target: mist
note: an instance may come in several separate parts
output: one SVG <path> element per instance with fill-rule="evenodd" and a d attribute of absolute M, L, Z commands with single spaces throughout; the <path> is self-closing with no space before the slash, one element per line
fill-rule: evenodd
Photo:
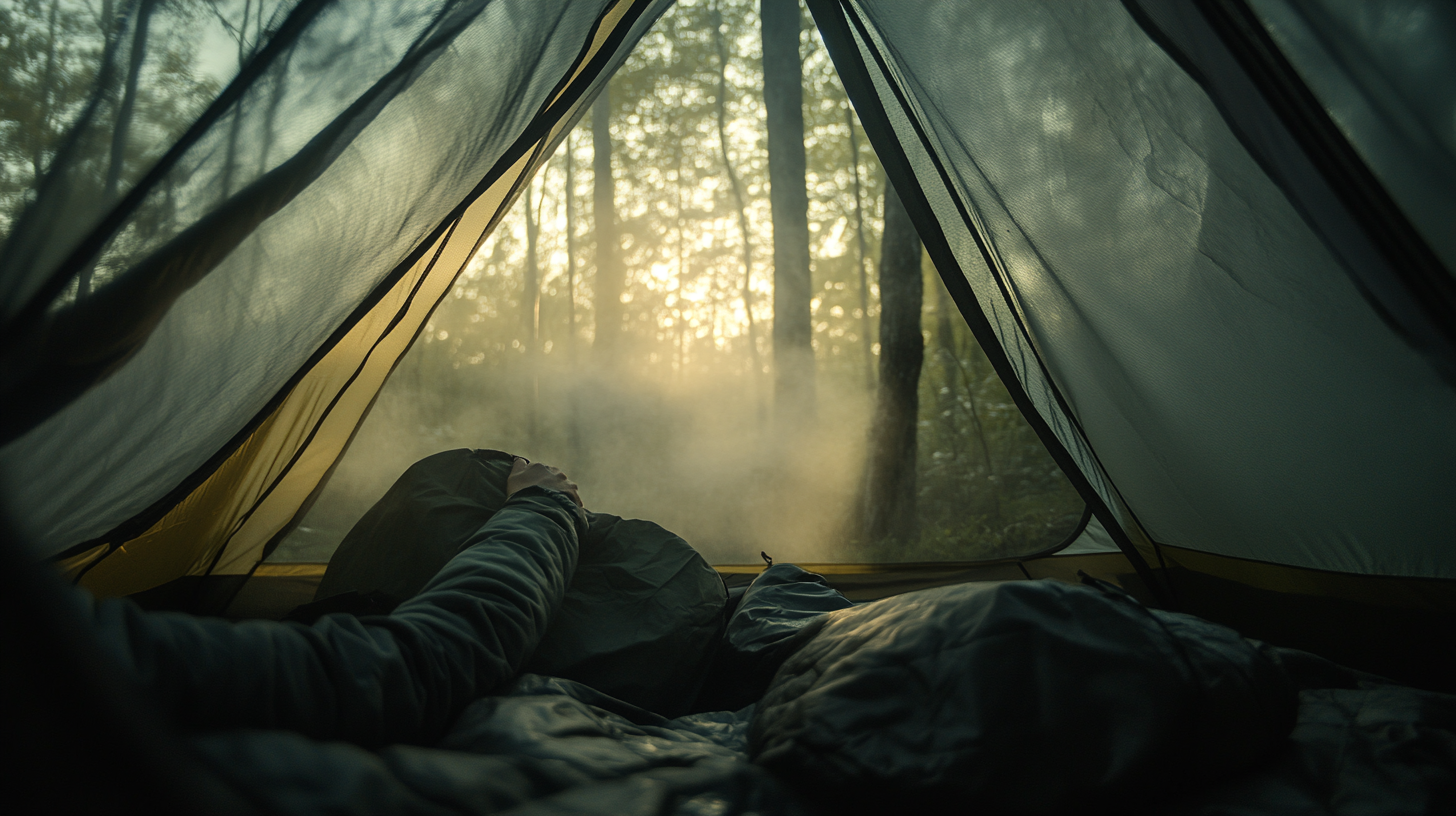
<path fill-rule="evenodd" d="M 561 467 L 576 483 L 589 510 L 655 521 L 685 538 L 713 564 L 760 563 L 761 550 L 779 561 L 826 562 L 846 560 L 844 546 L 862 473 L 868 404 L 864 391 L 831 386 L 823 390 L 815 426 L 792 434 L 776 431 L 743 378 L 699 376 L 689 381 L 665 384 L 645 375 L 553 372 L 533 378 L 524 367 L 463 383 L 457 398 L 443 406 L 415 388 L 409 371 L 399 372 L 382 394 L 323 492 L 272 560 L 325 561 L 348 530 L 410 464 L 433 453 L 454 448 L 494 448 Z M 534 379 L 539 389 L 536 417 L 527 417 L 525 397 Z"/>

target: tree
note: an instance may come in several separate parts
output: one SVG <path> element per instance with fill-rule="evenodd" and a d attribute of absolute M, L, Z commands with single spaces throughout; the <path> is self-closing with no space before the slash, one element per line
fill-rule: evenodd
<path fill-rule="evenodd" d="M 856 261 L 861 320 L 861 334 L 863 341 L 865 385 L 867 389 L 874 389 L 873 357 L 870 328 L 869 286 L 866 265 L 868 261 L 864 220 L 862 186 L 859 166 L 860 158 L 857 135 L 852 106 L 845 104 L 845 115 L 851 150 L 856 245 L 857 249 Z"/>
<path fill-rule="evenodd" d="M 80 9 L 53 0 L 49 3 L 31 2 L 0 5 L 0 104 L 0 211 L 7 219 L 0 222 L 0 228 L 8 228 L 16 210 L 39 183 L 63 137 L 88 100 L 105 39 L 104 32 Z"/>
<path fill-rule="evenodd" d="M 565 142 L 565 165 L 563 187 L 565 245 L 566 251 L 566 320 L 568 371 L 573 378 L 579 376 L 577 307 L 576 246 L 577 241 L 575 215 L 576 182 L 574 170 L 575 164 L 573 131 L 568 133 Z M 567 452 L 566 466 L 573 468 L 584 461 L 584 446 L 580 416 L 580 392 L 574 388 L 569 391 L 566 422 Z"/>
<path fill-rule="evenodd" d="M 534 178 L 524 189 L 524 207 L 527 244 L 523 275 L 523 291 L 521 300 L 522 338 L 525 348 L 525 361 L 528 379 L 525 410 L 526 414 L 527 439 L 534 445 L 538 437 L 539 369 L 541 310 L 541 274 L 538 252 L 540 229 L 540 209 L 545 199 L 545 186 L 542 182 L 539 198 L 533 193 L 538 183 Z"/>
<path fill-rule="evenodd" d="M 567 134 L 565 142 L 565 175 L 563 192 L 565 211 L 565 238 L 567 267 L 566 274 L 567 318 L 567 347 L 569 360 L 574 369 L 577 359 L 576 279 L 575 185 L 573 146 L 573 131 Z"/>
<path fill-rule="evenodd" d="M 135 10 L 131 45 L 128 55 L 128 64 L 121 97 L 113 127 L 103 191 L 102 200 L 109 202 L 116 198 L 126 158 L 126 152 L 133 121 L 141 69 L 146 60 L 148 36 L 152 14 L 157 0 L 140 0 Z M 87 264 L 80 272 L 78 282 L 78 296 L 84 298 L 90 293 L 95 264 Z"/>
<path fill-rule="evenodd" d="M 119 185 L 136 102 L 137 88 L 142 66 L 146 60 L 147 44 L 151 16 L 157 0 L 141 0 L 136 9 L 126 75 L 121 100 L 114 125 L 103 195 L 109 200 L 115 196 Z"/>
<path fill-rule="evenodd" d="M 621 301 L 625 283 L 624 271 L 619 258 L 620 240 L 616 223 L 614 182 L 612 172 L 612 149 L 610 127 L 611 109 L 610 86 L 604 88 L 592 108 L 593 172 L 593 208 L 596 237 L 596 327 L 594 343 L 600 362 L 608 364 L 615 362 L 619 352 L 623 313 Z"/>
<path fill-rule="evenodd" d="M 780 421 L 798 425 L 813 414 L 815 394 L 811 301 L 812 283 L 810 263 L 802 68 L 799 47 L 801 21 L 799 0 L 763 0 L 761 7 L 764 95 L 767 118 L 768 156 L 774 249 L 774 320 L 772 332 L 774 354 L 775 414 Z"/>
<path fill-rule="evenodd" d="M 885 217 L 880 266 L 880 329 L 879 382 L 874 419 L 870 431 L 864 502 L 864 537 L 869 543 L 891 540 L 909 543 L 917 538 L 916 507 L 917 426 L 919 415 L 919 384 L 924 354 L 924 343 L 921 332 L 921 313 L 923 302 L 923 279 L 921 267 L 921 243 L 909 215 L 893 187 L 887 185 L 885 196 Z"/>
<path fill-rule="evenodd" d="M 25 277 L 18 270 L 39 262 L 41 236 L 54 242 L 57 229 L 84 232 L 121 198 L 216 94 L 218 80 L 197 70 L 199 1 L 162 3 L 152 0 L 121 4 L 126 13 L 114 13 L 116 4 L 25 0 L 0 5 L 0 231 L 8 232 L 3 243 L 4 265 L 17 281 Z M 127 225 L 111 239 L 110 248 L 79 270 L 79 294 L 84 295 L 93 273 L 100 282 L 116 270 L 106 256 L 125 257 L 128 248 L 176 228 L 174 202 L 165 183 L 137 205 Z"/>
<path fill-rule="evenodd" d="M 763 366 L 758 348 L 756 327 L 753 313 L 752 280 L 753 249 L 742 182 L 730 156 L 727 126 L 727 100 L 728 96 L 727 73 L 728 55 L 723 32 L 724 23 L 721 12 L 715 5 L 711 19 L 718 72 L 715 99 L 717 136 L 722 160 L 734 202 L 736 221 L 742 243 L 743 269 L 741 296 L 746 319 L 747 347 L 751 370 L 750 379 L 757 393 Z"/>
<path fill-rule="evenodd" d="M 26 279 L 24 269 L 42 253 L 43 236 L 52 237 L 52 231 L 37 227 L 47 219 L 38 217 L 42 204 L 51 204 L 49 213 L 78 222 L 69 204 L 76 200 L 94 204 L 98 200 L 95 137 L 78 146 L 64 137 L 70 122 L 96 107 L 87 91 L 95 76 L 98 51 L 76 43 L 98 43 L 93 30 L 76 10 L 52 1 L 0 5 L 0 203 L 0 227 L 8 232 L 0 246 L 0 268 L 5 268 L 11 286 Z M 68 141 L 80 158 L 72 175 L 53 185 L 50 196 L 43 195 L 44 179 L 55 156 Z M 84 81 L 67 81 L 76 75 L 85 73 Z"/>

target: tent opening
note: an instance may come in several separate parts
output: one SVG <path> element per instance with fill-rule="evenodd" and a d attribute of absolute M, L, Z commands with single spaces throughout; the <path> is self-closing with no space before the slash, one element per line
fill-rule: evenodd
<path fill-rule="evenodd" d="M 1078 531 L 1084 505 L 1013 404 L 922 251 L 908 220 L 886 219 L 887 181 L 806 10 L 798 31 L 801 76 L 765 74 L 759 4 L 745 0 L 674 4 L 641 40 L 589 112 L 547 158 L 461 273 L 394 373 L 316 502 L 271 554 L 268 562 L 325 561 L 349 528 L 412 462 L 440 450 L 463 447 L 507 450 L 559 465 L 579 482 L 593 509 L 655 520 L 684 536 L 714 564 L 761 564 L 760 553 L 799 563 L 976 561 L 1023 557 L 1053 549 Z M 802 93 L 806 232 L 775 234 L 764 83 L 799 83 Z M 808 285 L 795 292 L 775 285 L 775 261 L 798 241 Z M 813 388 L 784 388 L 775 367 L 794 363 Z M 794 322 L 809 342 L 810 360 L 794 362 L 797 338 L 774 322 Z M 909 434 L 872 465 L 867 449 L 892 433 Z M 883 414 L 890 395 L 904 401 L 908 387 L 913 418 Z M 894 359 L 880 355 L 887 319 L 897 345 Z M 906 281 L 907 250 L 915 279 Z"/>

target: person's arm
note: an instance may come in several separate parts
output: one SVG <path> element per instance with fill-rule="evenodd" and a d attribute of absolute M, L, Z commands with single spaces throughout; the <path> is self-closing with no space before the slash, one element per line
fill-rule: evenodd
<path fill-rule="evenodd" d="M 577 497 L 561 491 L 565 486 L 542 478 L 521 489 L 516 478 L 518 491 L 419 594 L 386 616 L 327 615 L 312 626 L 259 620 L 233 623 L 178 614 L 146 613 L 124 599 L 95 602 L 92 613 L 103 649 L 135 671 L 144 686 L 186 727 L 204 729 L 247 727 L 292 729 L 317 738 L 343 739 L 370 746 L 399 742 L 428 742 L 437 739 L 466 704 L 511 680 L 542 638 L 572 576 L 585 518 Z"/>

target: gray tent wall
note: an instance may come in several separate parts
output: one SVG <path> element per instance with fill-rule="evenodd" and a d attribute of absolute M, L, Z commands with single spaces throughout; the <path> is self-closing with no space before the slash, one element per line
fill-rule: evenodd
<path fill-rule="evenodd" d="M 1119 548 L 1128 558 L 1086 552 L 1004 567 L 1035 578 L 1089 558 L 1140 566 L 1148 589 L 1186 602 L 1199 586 L 1168 574 L 1225 576 L 1245 588 L 1450 612 L 1455 604 L 1456 446 L 1449 235 L 1450 98 L 1418 92 L 1450 61 L 1449 14 L 1432 2 L 1381 5 L 1437 22 L 1400 33 L 1341 2 L 921 2 L 913 0 L 812 0 L 809 4 L 851 95 L 952 293 L 1023 410 L 1097 513 L 1078 549 Z M 106 196 L 87 189 L 82 147 L 108 126 L 125 79 L 127 28 L 111 39 L 94 93 L 2 247 L 4 504 L 40 556 L 56 557 L 95 592 L 130 593 L 189 575 L 248 574 L 325 478 L 388 374 L 475 246 L 668 1 L 359 3 L 281 2 L 238 74 L 152 169 Z M 1415 144 L 1431 173 L 1413 172 L 1402 150 Z M 76 283 L 95 274 L 89 297 Z M 136 2 L 120 4 L 130 26 Z"/>
<path fill-rule="evenodd" d="M 1201 85 L 1144 31 L 1122 3 L 981 3 L 973 16 L 936 3 L 817 2 L 811 3 L 843 75 L 846 63 L 863 65 L 864 82 L 847 81 L 859 108 L 881 110 L 880 153 L 901 149 L 905 161 L 891 168 L 897 187 L 913 185 L 927 231 L 936 232 L 935 258 L 971 322 L 989 328 L 1030 405 L 1122 528 L 1143 528 L 1152 541 L 1192 551 L 1335 572 L 1443 579 L 1456 578 L 1456 505 L 1447 499 L 1456 475 L 1456 392 L 1443 376 L 1443 350 L 1419 344 L 1420 331 L 1404 332 L 1358 282 L 1388 273 L 1350 267 L 1359 260 L 1330 237 L 1262 167 Z M 1195 4 L 1149 4 L 1199 14 Z"/>

